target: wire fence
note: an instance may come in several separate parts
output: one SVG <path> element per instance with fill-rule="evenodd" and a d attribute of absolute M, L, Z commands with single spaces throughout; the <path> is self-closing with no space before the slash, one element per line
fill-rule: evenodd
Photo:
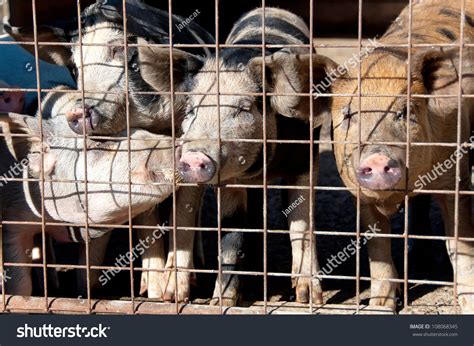
<path fill-rule="evenodd" d="M 0 91 L 36 92 L 38 102 L 39 136 L 44 143 L 48 134 L 41 121 L 46 118 L 41 103 L 46 92 L 77 94 L 81 110 L 87 109 L 86 99 L 92 94 L 123 96 L 120 91 L 88 89 L 84 71 L 85 51 L 88 47 L 123 47 L 123 61 L 130 61 L 131 50 L 146 47 L 167 49 L 169 53 L 169 90 L 153 91 L 131 89 L 129 63 L 123 63 L 124 86 L 125 132 L 110 135 L 89 134 L 84 126 L 81 134 L 58 134 L 56 138 L 71 139 L 84 138 L 80 149 L 84 164 L 79 165 L 75 179 L 63 179 L 48 175 L 43 168 L 38 176 L 2 178 L 5 183 L 38 184 L 41 204 L 36 205 L 39 216 L 34 220 L 2 215 L 2 237 L 11 229 L 41 228 L 41 262 L 5 260 L 5 239 L 0 263 L 4 284 L 2 288 L 2 311 L 7 312 L 112 314 L 267 314 L 290 313 L 318 314 L 371 313 L 392 313 L 392 309 L 382 306 L 368 305 L 367 285 L 381 279 L 375 274 L 368 274 L 364 268 L 367 255 L 363 251 L 368 237 L 363 223 L 364 189 L 359 186 L 329 186 L 318 184 L 317 174 L 319 151 L 313 144 L 330 147 L 338 145 L 355 145 L 360 156 L 365 145 L 380 145 L 404 148 L 405 176 L 409 177 L 411 164 L 423 158 L 410 156 L 412 148 L 446 148 L 453 150 L 472 149 L 473 143 L 462 142 L 465 114 L 474 95 L 463 91 L 464 56 L 473 57 L 473 40 L 464 34 L 473 25 L 467 20 L 459 20 L 459 37 L 451 42 L 421 42 L 414 40 L 412 17 L 415 0 L 409 0 L 406 43 L 378 43 L 377 49 L 388 51 L 392 49 L 406 49 L 406 65 L 411 68 L 415 49 L 422 48 L 453 50 L 457 51 L 457 93 L 439 93 L 435 95 L 414 91 L 412 74 L 406 73 L 406 93 L 390 93 L 380 90 L 364 92 L 364 73 L 360 60 L 357 67 L 356 88 L 352 93 L 338 94 L 328 90 L 318 94 L 313 87 L 304 92 L 282 93 L 272 90 L 264 82 L 259 92 L 221 92 L 220 87 L 222 70 L 216 65 L 215 73 L 216 91 L 200 92 L 201 96 L 216 96 L 217 148 L 227 143 L 260 144 L 262 148 L 261 177 L 258 181 L 233 180 L 221 181 L 218 170 L 218 182 L 211 187 L 216 199 L 215 210 L 206 211 L 214 214 L 215 226 L 179 226 L 179 193 L 185 188 L 203 188 L 200 184 L 182 182 L 179 176 L 173 175 L 170 181 L 152 184 L 170 187 L 171 208 L 170 225 L 143 225 L 132 221 L 137 214 L 133 207 L 136 188 L 140 183 L 134 182 L 133 171 L 135 155 L 131 109 L 131 98 L 137 96 L 170 97 L 170 148 L 175 148 L 203 138 L 179 138 L 175 98 L 194 96 L 196 92 L 179 90 L 175 77 L 175 49 L 208 47 L 217 61 L 223 49 L 236 46 L 222 43 L 220 14 L 226 10 L 224 2 L 215 1 L 214 44 L 184 44 L 174 42 L 175 25 L 170 15 L 168 24 L 169 44 L 144 44 L 130 41 L 127 23 L 127 5 L 123 0 L 123 43 L 97 43 L 83 40 L 86 31 L 81 16 L 84 6 L 77 0 L 77 42 L 41 42 L 36 13 L 37 0 L 32 0 L 33 18 L 33 40 L 21 42 L 24 47 L 31 47 L 35 57 L 36 88 L 3 87 Z M 326 135 L 319 137 L 314 133 L 316 114 L 315 103 L 309 101 L 308 138 L 282 139 L 268 135 L 267 114 L 271 112 L 268 102 L 262 102 L 263 121 L 261 138 L 228 139 L 222 137 L 221 97 L 241 95 L 264 99 L 274 96 L 299 96 L 311 100 L 348 97 L 358 100 L 353 111 L 361 120 L 366 99 L 406 98 L 407 115 L 419 100 L 434 102 L 456 99 L 456 142 L 412 140 L 414 124 L 407 120 L 405 140 L 398 141 L 382 138 L 364 140 L 363 121 L 358 122 L 358 139 L 342 141 L 331 137 L 330 125 L 326 124 Z M 403 193 L 400 234 L 373 231 L 369 240 L 399 240 L 403 243 L 396 250 L 402 259 L 402 271 L 398 277 L 385 277 L 383 283 L 401 285 L 403 289 L 395 304 L 399 310 L 417 309 L 410 296 L 410 288 L 422 285 L 447 288 L 450 299 L 448 305 L 452 312 L 459 312 L 457 262 L 459 242 L 471 243 L 474 239 L 466 229 L 459 232 L 460 226 L 467 227 L 460 219 L 460 197 L 470 198 L 473 192 L 461 186 L 462 157 L 456 156 L 454 164 L 455 176 L 452 189 L 429 187 L 413 188 L 406 182 L 405 187 L 391 190 Z M 95 229 L 127 233 L 127 238 L 121 246 L 134 255 L 137 246 L 136 235 L 139 231 L 155 231 L 157 227 L 170 237 L 168 252 L 176 255 L 166 257 L 173 264 L 151 269 L 133 260 L 122 266 L 91 263 L 91 242 L 84 242 L 85 260 L 81 265 L 50 262 L 48 232 L 55 227 L 82 227 L 88 239 Z M 308 193 L 308 228 L 299 232 L 303 238 L 312 233 L 307 239 L 311 259 L 310 274 L 274 271 L 274 251 L 268 251 L 275 236 L 292 234 L 290 230 L 272 228 L 271 209 L 276 207 L 271 192 L 303 191 Z M 156 271 L 165 280 L 179 282 L 180 274 L 217 276 L 217 303 L 213 306 L 194 302 L 165 301 L 143 298 L 138 295 L 136 273 L 143 274 Z M 310 45 L 266 45 L 265 11 L 262 16 L 262 44 L 237 45 L 241 48 L 259 48 L 264 62 L 267 49 L 298 48 L 306 49 L 310 57 L 308 78 L 310 87 L 316 85 L 314 73 L 314 57 L 330 49 L 356 51 L 359 57 L 370 46 L 363 36 L 364 1 L 358 1 L 358 38 L 349 42 L 321 43 L 314 34 L 314 13 L 318 1 L 308 0 Z M 413 194 L 454 196 L 453 233 L 445 235 L 419 234 L 409 231 L 412 217 L 410 199 Z M 78 48 L 75 58 L 80 61 L 79 90 L 43 89 L 40 60 L 42 46 L 54 47 L 59 45 Z M 454 277 L 448 280 L 449 272 L 440 279 L 410 277 L 410 268 L 417 264 L 409 261 L 411 244 L 416 241 L 454 241 L 453 256 Z M 269 154 L 273 145 L 308 146 L 309 179 L 306 184 L 288 183 L 273 179 L 268 167 L 272 160 Z M 313 195 L 344 192 L 355 196 L 354 230 L 317 229 L 318 214 Z M 323 304 L 314 301 L 313 286 L 309 285 L 308 302 L 293 302 L 282 291 L 279 300 L 272 287 L 275 278 L 289 282 L 290 278 L 321 279 L 325 288 L 335 282 L 346 282 L 350 298 L 345 303 L 325 295 Z M 95 141 L 99 143 L 126 141 L 127 179 L 90 180 Z M 262 235 L 262 243 L 253 246 L 262 257 L 260 270 L 228 269 L 222 242 L 223 233 L 253 234 Z M 178 262 L 180 238 L 186 232 L 200 232 L 203 237 L 210 233 L 217 236 L 216 266 L 212 268 L 184 268 Z M 83 222 L 64 222 L 52 219 L 47 209 L 45 192 L 52 183 L 80 185 Z M 327 274 L 313 267 L 317 257 L 323 265 L 328 261 L 315 251 L 320 237 L 355 238 L 352 269 L 342 274 Z M 243 189 L 260 194 L 261 207 L 248 212 L 261 217 L 262 226 L 228 227 L 224 224 L 225 192 Z M 95 194 L 97 185 L 113 186 L 127 195 L 126 222 L 95 222 L 89 217 L 91 200 L 99 197 L 90 194 L 90 188 Z M 85 273 L 85 297 L 57 297 L 50 294 L 48 277 L 52 270 L 75 270 Z M 227 276 L 254 277 L 252 289 L 261 292 L 260 298 L 247 307 L 226 307 L 224 296 L 225 280 Z M 11 295 L 8 291 L 9 268 L 35 268 L 41 271 L 42 296 Z M 98 275 L 113 271 L 129 273 L 129 293 L 125 298 L 109 297 L 95 298 L 94 289 Z M 473 8 L 469 0 L 458 2 L 461 19 L 468 18 L 467 10 Z M 1 137 L 26 138 L 31 134 L 10 134 L 4 132 Z M 341 245 L 324 251 L 325 255 L 338 255 Z M 40 168 L 47 164 L 47 152 L 40 151 Z M 178 171 L 179 159 L 172 156 L 170 170 Z M 268 69 L 262 68 L 261 80 L 268 80 Z M 173 0 L 169 0 L 167 11 L 173 14 Z M 180 297 L 179 285 L 174 286 L 174 297 Z M 323 205 L 319 208 L 338 208 L 338 205 Z M 426 305 L 435 306 L 437 301 L 428 301 Z M 86 124 L 86 114 L 82 112 L 82 122 Z M 328 174 L 319 168 L 319 175 Z M 5 41 L 0 44 L 13 44 Z"/>

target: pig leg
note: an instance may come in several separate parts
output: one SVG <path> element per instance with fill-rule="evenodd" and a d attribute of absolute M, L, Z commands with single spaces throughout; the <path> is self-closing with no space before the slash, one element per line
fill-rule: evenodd
<path fill-rule="evenodd" d="M 311 293 L 312 302 L 316 304 L 323 304 L 321 281 L 315 276 L 319 269 L 319 265 L 316 252 L 316 243 L 314 233 L 311 232 L 309 216 L 310 196 L 309 189 L 304 190 L 289 190 L 288 195 L 288 200 L 290 204 L 299 202 L 299 204 L 287 215 L 288 219 L 290 238 L 292 250 L 292 274 L 304 275 L 292 278 L 292 284 L 296 291 L 296 298 L 297 302 L 305 303 L 309 302 Z M 300 185 L 309 186 L 309 173 L 298 177 L 293 181 L 289 181 L 289 185 Z M 313 192 L 313 201 L 315 201 L 314 196 Z"/>
<path fill-rule="evenodd" d="M 31 229 L 18 230 L 14 229 L 7 230 L 5 226 L 3 228 L 3 258 L 4 262 L 19 263 L 31 263 L 31 257 L 30 255 L 34 245 L 34 235 L 36 232 Z M 32 294 L 32 288 L 31 267 L 17 266 L 13 267 L 4 267 L 4 272 L 2 273 L 2 277 L 6 293 L 14 295 L 21 295 L 28 296 Z"/>
<path fill-rule="evenodd" d="M 104 234 L 104 236 L 91 240 L 89 244 L 89 262 L 90 266 L 98 266 L 102 265 L 104 260 L 108 243 L 110 239 L 111 233 L 109 232 Z M 87 272 L 84 268 L 84 270 L 78 270 L 77 275 L 78 293 L 81 297 L 86 298 L 88 293 L 87 292 Z M 97 270 L 90 270 L 90 288 L 91 294 L 97 288 L 99 287 L 99 276 L 101 275 L 101 271 Z M 81 265 L 86 265 L 86 245 L 81 243 L 81 247 L 79 251 L 79 258 L 78 263 Z"/>
<path fill-rule="evenodd" d="M 163 289 L 162 285 L 163 275 L 163 271 L 165 267 L 165 254 L 163 237 L 164 231 L 159 228 L 155 229 L 139 229 L 138 234 L 139 242 L 142 246 L 144 251 L 142 255 L 142 264 L 143 270 L 141 274 L 141 279 L 140 294 L 144 294 L 147 290 L 149 298 L 163 299 Z M 159 226 L 159 221 L 155 213 L 144 213 L 134 218 L 134 225 Z"/>
<path fill-rule="evenodd" d="M 391 238 L 372 237 L 367 243 L 370 264 L 371 286 L 371 296 L 369 304 L 373 306 L 384 306 L 394 310 L 396 309 L 396 295 L 398 287 L 398 283 L 386 280 L 399 278 L 393 262 L 391 252 Z M 375 230 L 381 234 L 389 234 L 391 230 L 389 218 L 386 213 L 382 214 L 374 205 L 361 204 L 361 214 L 363 225 L 363 229 L 361 229 L 361 233 L 371 230 Z"/>
<path fill-rule="evenodd" d="M 174 252 L 174 242 L 173 231 L 169 235 L 169 250 L 166 265 L 167 271 L 164 276 L 164 300 L 182 302 L 188 300 L 190 295 L 191 273 L 187 272 L 179 271 L 180 268 L 187 269 L 194 269 L 193 257 L 194 241 L 195 230 L 180 230 L 176 229 L 176 255 Z M 176 223 L 177 227 L 195 227 L 198 223 L 198 219 L 205 187 L 200 186 L 198 187 L 181 187 L 176 194 Z M 176 264 L 178 271 L 177 276 L 173 270 L 175 267 L 175 255 L 176 257 Z M 176 289 L 178 295 L 176 298 Z"/>
<path fill-rule="evenodd" d="M 457 241 L 457 245 L 455 239 L 446 241 L 448 252 L 453 268 L 456 264 L 457 278 L 457 291 L 459 303 L 463 313 L 474 314 L 474 243 L 471 241 Z M 462 195 L 459 198 L 459 214 L 458 233 L 459 237 L 472 238 L 474 241 L 474 230 L 472 222 L 471 206 L 472 202 L 470 196 Z M 451 195 L 437 195 L 436 197 L 440 204 L 442 212 L 447 236 L 455 237 L 454 218 L 455 197 Z M 456 244 L 457 246 L 457 257 L 455 252 Z"/>
<path fill-rule="evenodd" d="M 222 208 L 221 212 L 223 217 L 232 215 L 232 218 L 222 221 L 222 227 L 227 228 L 243 228 L 247 227 L 246 217 L 247 213 L 247 191 L 244 189 L 221 189 L 221 196 Z M 223 271 L 227 271 L 238 270 L 243 256 L 244 233 L 240 232 L 229 232 L 222 237 L 221 244 L 221 266 Z M 232 274 L 222 274 L 221 279 L 217 278 L 213 295 L 210 305 L 219 305 L 219 299 L 222 293 L 222 305 L 227 306 L 236 306 L 238 301 L 240 281 L 238 275 Z"/>

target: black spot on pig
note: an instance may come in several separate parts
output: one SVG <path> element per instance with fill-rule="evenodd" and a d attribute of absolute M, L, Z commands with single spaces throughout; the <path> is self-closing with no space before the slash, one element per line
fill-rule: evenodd
<path fill-rule="evenodd" d="M 459 19 L 461 15 L 461 12 L 456 10 L 446 8 L 442 8 L 439 13 L 442 15 L 453 18 L 455 18 Z M 466 14 L 465 15 L 465 19 L 468 25 L 472 27 L 474 27 L 474 20 L 470 15 Z"/>
<path fill-rule="evenodd" d="M 282 18 L 271 17 L 267 14 L 265 17 L 265 27 L 271 30 L 273 29 L 285 34 L 295 37 L 303 42 L 308 43 L 309 41 L 307 35 L 304 33 L 297 27 L 291 23 Z M 255 28 L 261 28 L 263 23 L 262 22 L 262 15 L 255 15 L 240 21 L 233 29 L 233 33 L 239 34 L 243 31 L 249 31 Z M 232 39 L 233 35 L 229 36 L 229 40 Z M 260 36 L 260 41 L 262 40 L 262 36 Z M 267 41 L 267 34 L 265 34 Z"/>
<path fill-rule="evenodd" d="M 438 32 L 449 39 L 449 40 L 454 41 L 456 40 L 456 35 L 451 31 L 445 28 L 441 28 L 436 31 Z"/>

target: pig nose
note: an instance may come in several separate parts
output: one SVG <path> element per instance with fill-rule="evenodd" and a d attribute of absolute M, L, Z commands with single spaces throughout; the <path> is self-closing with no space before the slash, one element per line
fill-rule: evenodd
<path fill-rule="evenodd" d="M 16 91 L 14 92 L 10 92 L 0 93 L 2 97 L 0 97 L 0 111 L 11 112 L 21 113 L 23 111 L 24 103 L 24 99 L 25 93 L 21 91 Z"/>
<path fill-rule="evenodd" d="M 384 190 L 393 189 L 398 184 L 401 179 L 401 170 L 400 165 L 396 160 L 390 159 L 388 156 L 378 153 L 371 155 L 362 161 L 357 171 L 357 178 L 361 186 L 371 190 Z"/>
<path fill-rule="evenodd" d="M 201 152 L 195 151 L 190 152 L 186 152 L 179 160 L 178 169 L 183 177 L 185 181 L 190 182 L 203 183 L 208 181 L 212 179 L 216 171 L 215 163 L 206 155 Z"/>
<path fill-rule="evenodd" d="M 75 133 L 79 134 L 83 134 L 84 128 L 87 134 L 91 133 L 97 126 L 99 122 L 99 117 L 97 113 L 93 108 L 89 107 L 85 107 L 85 111 L 81 108 L 76 108 L 71 110 L 66 113 L 66 118 L 70 127 Z"/>

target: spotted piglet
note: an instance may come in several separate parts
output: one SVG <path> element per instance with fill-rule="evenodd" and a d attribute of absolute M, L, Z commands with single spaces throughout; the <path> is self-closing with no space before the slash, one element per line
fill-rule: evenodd
<path fill-rule="evenodd" d="M 447 192 L 456 190 L 456 172 L 459 168 L 459 190 L 469 192 L 471 183 L 468 148 L 435 144 L 458 143 L 458 114 L 460 118 L 460 144 L 472 142 L 471 131 L 474 114 L 474 99 L 457 97 L 461 89 L 463 94 L 474 94 L 474 48 L 468 46 L 463 50 L 462 63 L 458 48 L 436 48 L 413 49 L 411 53 L 411 65 L 408 64 L 408 52 L 406 48 L 387 48 L 379 47 L 366 57 L 361 64 L 361 91 L 358 90 L 358 67 L 350 68 L 345 76 L 337 80 L 331 87 L 334 94 L 351 94 L 359 92 L 373 95 L 358 97 L 334 97 L 332 104 L 333 125 L 337 165 L 345 184 L 352 188 L 361 187 L 361 213 L 363 228 L 377 224 L 383 234 L 390 234 L 390 218 L 403 206 L 405 195 L 417 195 L 413 190 L 436 190 L 447 191 L 433 194 L 440 205 L 447 237 L 455 237 L 456 223 L 458 236 L 466 239 L 456 241 L 452 238 L 446 242 L 448 253 L 456 273 L 458 299 L 463 313 L 474 313 L 474 230 L 472 222 L 471 196 L 464 194 L 457 196 Z M 461 1 L 448 1 L 416 1 L 413 6 L 413 24 L 411 37 L 414 44 L 446 44 L 459 43 L 461 37 L 460 20 L 464 20 L 464 43 L 474 43 L 474 2 L 466 1 L 466 15 L 461 19 Z M 398 276 L 392 260 L 390 237 L 374 237 L 368 244 L 372 282 L 370 304 L 396 308 L 396 293 L 398 284 L 394 281 Z M 394 45 L 406 44 L 408 36 L 409 9 L 405 8 L 378 43 Z M 411 78 L 411 98 L 409 108 L 406 96 L 384 96 L 407 94 L 409 74 Z M 407 132 L 411 143 L 407 150 Z M 418 97 L 414 95 L 434 96 L 430 98 Z M 359 126 L 361 146 L 357 145 L 359 138 Z M 453 96 L 434 98 L 440 95 Z"/>
<path fill-rule="evenodd" d="M 269 181 L 275 178 L 286 178 L 290 185 L 309 185 L 310 146 L 268 143 L 266 154 L 261 143 L 265 126 L 267 139 L 298 140 L 309 140 L 312 131 L 317 140 L 321 121 L 319 115 L 325 110 L 327 98 L 312 99 L 300 93 L 310 93 L 310 37 L 309 29 L 301 18 L 285 10 L 267 7 L 265 11 L 265 43 L 269 45 L 282 45 L 278 48 L 269 48 L 262 52 L 261 48 L 251 48 L 242 45 L 258 45 L 262 43 L 262 7 L 246 14 L 236 22 L 226 41 L 234 47 L 221 49 L 218 57 L 214 56 L 205 60 L 202 67 L 195 75 L 192 82 L 193 87 L 188 101 L 186 118 L 183 123 L 183 143 L 178 154 L 180 172 L 186 181 L 207 184 L 241 183 L 246 184 L 261 184 L 263 177 L 263 162 L 266 155 L 266 171 Z M 319 280 L 313 275 L 319 270 L 311 231 L 309 215 L 309 189 L 289 190 L 289 202 L 301 199 L 305 200 L 288 215 L 293 259 L 292 272 L 297 301 L 306 302 L 311 299 L 316 303 L 322 302 L 322 290 Z M 248 189 L 222 188 L 222 217 L 238 215 L 239 222 L 232 227 L 247 228 L 245 218 L 249 214 Z M 242 233 L 233 232 L 227 235 L 233 240 L 223 239 L 222 265 L 224 269 L 235 269 L 242 245 Z M 222 289 L 223 304 L 235 305 L 238 297 L 238 281 L 235 275 L 223 275 L 221 288 L 216 282 L 213 303 L 217 304 Z M 313 63 L 314 81 L 321 79 L 325 74 L 325 65 Z M 263 101 L 262 96 L 252 95 L 262 93 L 264 87 L 267 93 L 282 94 L 269 96 Z M 313 128 L 310 128 L 310 101 L 314 106 Z M 217 84 L 222 95 L 217 99 Z M 317 148 L 315 144 L 313 157 L 317 158 Z M 294 45 L 308 45 L 296 49 Z M 219 67 L 219 81 L 215 72 Z M 219 133 L 222 140 L 219 146 L 218 139 Z M 192 251 L 192 243 L 187 248 Z"/>

